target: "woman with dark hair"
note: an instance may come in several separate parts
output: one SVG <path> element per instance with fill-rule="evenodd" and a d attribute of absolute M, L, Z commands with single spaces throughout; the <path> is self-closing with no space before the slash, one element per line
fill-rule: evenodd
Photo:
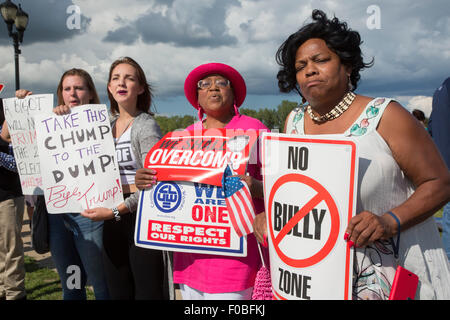
<path fill-rule="evenodd" d="M 164 262 L 169 263 L 168 257 L 163 251 L 146 249 L 138 247 L 134 244 L 134 235 L 137 205 L 139 197 L 139 192 L 136 187 L 134 179 L 136 170 L 142 167 L 147 153 L 161 137 L 161 131 L 150 110 L 152 95 L 143 70 L 137 62 L 127 56 L 113 62 L 110 68 L 108 80 L 108 95 L 111 105 L 112 120 L 111 125 L 116 148 L 116 152 L 125 200 L 122 204 L 115 208 L 95 208 L 84 211 L 80 214 L 95 221 L 104 221 L 103 236 L 103 262 L 110 294 L 112 299 L 138 300 L 161 299 L 169 298 L 167 274 L 164 270 Z"/>
<path fill-rule="evenodd" d="M 426 129 L 427 129 L 426 124 L 426 118 L 424 112 L 420 110 L 416 109 L 415 108 L 412 112 L 412 114 L 425 128 Z"/>
<path fill-rule="evenodd" d="M 288 117 L 285 124 L 285 133 L 316 135 L 326 134 L 353 138 L 359 151 L 358 190 L 356 212 L 346 229 L 345 241 L 355 246 L 353 294 L 354 299 L 388 299 L 396 267 L 395 249 L 399 248 L 398 256 L 400 264 L 420 277 L 416 297 L 420 299 L 450 299 L 450 284 L 449 267 L 435 223 L 432 215 L 450 199 L 450 174 L 444 162 L 428 134 L 406 109 L 396 102 L 387 98 L 372 98 L 353 93 L 360 78 L 359 71 L 371 65 L 363 62 L 360 46 L 361 41 L 358 33 L 336 18 L 330 19 L 321 11 L 313 10 L 312 21 L 290 36 L 279 48 L 276 58 L 281 68 L 277 76 L 280 90 L 284 92 L 297 91 L 308 104 L 299 106 Z M 262 243 L 265 232 L 264 219 L 259 219 L 254 223 L 256 238 Z"/>
<path fill-rule="evenodd" d="M 62 214 L 48 214 L 49 228 L 49 237 L 50 251 L 61 281 L 64 300 L 86 300 L 86 289 L 87 279 L 93 286 L 96 300 L 106 300 L 110 298 L 102 263 L 102 252 L 103 242 L 102 238 L 103 228 L 103 221 L 92 221 L 75 212 Z M 86 104 L 96 104 L 100 103 L 94 83 L 89 73 L 82 69 L 73 68 L 63 73 L 57 87 L 57 98 L 58 106 L 52 110 L 59 115 L 70 113 L 71 108 Z M 73 265 L 80 268 L 81 277 L 79 286 L 69 285 L 70 281 L 69 277 L 74 274 L 70 269 Z M 16 91 L 16 97 L 22 98 L 33 93 L 24 89 Z"/>
<path fill-rule="evenodd" d="M 281 92 L 288 92 L 295 90 L 304 98 L 296 79 L 298 68 L 296 64 L 296 54 L 299 47 L 304 43 L 310 39 L 322 39 L 330 50 L 338 56 L 342 65 L 348 68 L 347 72 L 348 80 L 348 87 L 355 91 L 360 77 L 360 70 L 373 66 L 373 59 L 369 64 L 363 61 L 362 53 L 360 47 L 362 43 L 359 33 L 348 28 L 346 22 L 340 22 L 336 17 L 330 20 L 328 20 L 325 14 L 319 10 L 313 10 L 312 17 L 317 22 L 308 24 L 293 34 L 281 45 L 276 54 L 277 63 L 282 66 L 277 75 L 279 87 Z"/>

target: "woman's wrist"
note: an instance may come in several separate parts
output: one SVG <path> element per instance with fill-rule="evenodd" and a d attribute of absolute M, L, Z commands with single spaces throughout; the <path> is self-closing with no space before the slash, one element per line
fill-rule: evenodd
<path fill-rule="evenodd" d="M 391 236 L 394 235 L 398 235 L 401 230 L 401 222 L 397 215 L 391 211 L 387 212 L 381 216 L 384 221 L 387 225 L 388 227 L 388 231 Z"/>

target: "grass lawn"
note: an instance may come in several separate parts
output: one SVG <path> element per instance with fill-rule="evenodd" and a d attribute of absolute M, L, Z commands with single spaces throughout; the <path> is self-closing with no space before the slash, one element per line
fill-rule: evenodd
<path fill-rule="evenodd" d="M 59 275 L 54 271 L 48 268 L 41 268 L 33 258 L 25 256 L 25 269 L 26 271 L 25 284 L 28 300 L 62 300 L 62 290 Z M 87 292 L 87 296 L 88 300 L 95 300 L 94 295 L 92 290 L 88 287 Z"/>

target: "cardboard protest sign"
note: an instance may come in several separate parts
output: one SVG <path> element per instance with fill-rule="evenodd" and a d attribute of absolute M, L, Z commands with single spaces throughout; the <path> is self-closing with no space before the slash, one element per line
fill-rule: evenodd
<path fill-rule="evenodd" d="M 53 108 L 53 94 L 42 94 L 40 95 L 30 95 L 23 99 L 13 98 L 3 99 L 5 117 L 7 121 L 17 167 L 20 178 L 23 194 L 29 195 L 33 195 L 43 194 L 40 163 L 36 141 L 36 135 L 34 117 L 35 115 L 51 113 Z"/>
<path fill-rule="evenodd" d="M 160 181 L 153 188 L 141 191 L 137 213 L 135 235 L 135 244 L 140 247 L 172 251 L 202 253 L 235 256 L 246 256 L 246 237 L 239 237 L 232 227 L 225 200 L 225 196 L 221 187 L 211 185 L 189 182 L 182 182 Z"/>
<path fill-rule="evenodd" d="M 234 256 L 246 256 L 246 236 L 239 237 L 233 227 L 222 187 L 222 177 L 227 166 L 231 167 L 235 174 L 245 174 L 248 163 L 257 160 L 252 151 L 260 133 L 256 130 L 207 129 L 209 130 L 181 131 L 171 132 L 164 136 L 147 154 L 144 166 L 157 170 L 158 184 L 151 189 L 141 192 L 136 221 L 135 242 L 137 246 L 174 251 L 203 253 Z"/>
<path fill-rule="evenodd" d="M 355 213 L 356 202 L 358 157 L 355 143 L 349 139 L 321 136 L 297 136 L 282 134 L 267 133 L 262 135 L 262 146 L 264 195 L 266 209 L 272 286 L 275 299 L 351 299 L 351 289 L 353 257 L 352 252 L 344 240 L 344 233 L 349 221 Z"/>
<path fill-rule="evenodd" d="M 206 130 L 186 131 L 188 130 L 171 132 L 165 135 L 150 151 L 146 157 L 144 165 L 147 168 L 154 168 L 157 172 L 159 181 L 186 181 L 199 182 L 217 186 L 221 186 L 221 179 L 226 166 L 230 163 L 233 169 L 236 174 L 245 174 L 247 162 L 252 161 L 250 157 L 250 152 L 258 137 L 259 131 L 251 129 L 246 130 L 214 129 L 204 129 Z"/>
<path fill-rule="evenodd" d="M 70 114 L 59 116 L 55 114 L 35 116 L 35 120 L 39 155 L 41 162 L 41 167 L 44 193 L 48 212 L 53 213 L 80 212 L 86 209 L 101 207 L 111 208 L 123 202 L 123 194 L 120 181 L 120 175 L 115 157 L 115 149 L 106 105 L 85 105 L 72 108 Z"/>

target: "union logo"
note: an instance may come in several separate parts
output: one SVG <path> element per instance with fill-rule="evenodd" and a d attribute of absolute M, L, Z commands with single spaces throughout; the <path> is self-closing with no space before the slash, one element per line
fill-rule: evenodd
<path fill-rule="evenodd" d="M 180 187 L 176 184 L 172 182 L 163 182 L 158 185 L 153 193 L 153 201 L 157 208 L 162 212 L 166 213 L 170 213 L 176 210 L 180 206 L 183 196 Z"/>

